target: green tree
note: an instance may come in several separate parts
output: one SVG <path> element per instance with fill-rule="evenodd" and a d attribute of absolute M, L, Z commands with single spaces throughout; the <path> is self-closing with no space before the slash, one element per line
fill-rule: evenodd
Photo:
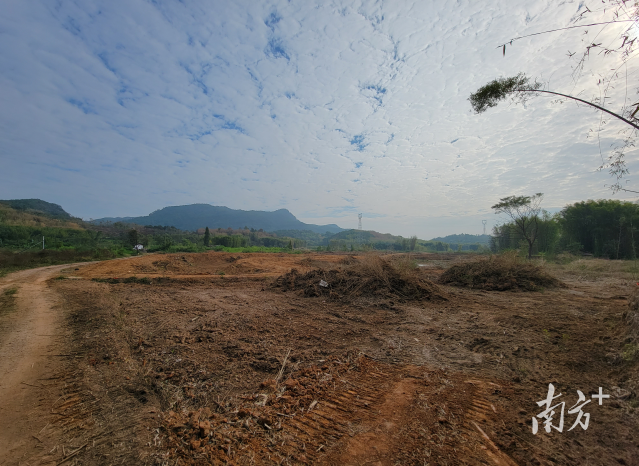
<path fill-rule="evenodd" d="M 558 247 L 561 236 L 561 227 L 559 221 L 560 214 L 550 215 L 547 211 L 543 210 L 539 220 L 537 247 L 538 251 L 543 253 L 554 254 L 557 252 Z"/>
<path fill-rule="evenodd" d="M 533 249 L 533 253 L 546 253 L 553 254 L 558 251 L 561 234 L 560 216 L 557 214 L 553 216 L 543 210 L 538 219 L 538 226 L 537 239 Z M 525 240 L 520 231 L 513 222 L 503 224 L 493 227 L 493 232 L 489 242 L 490 248 L 492 252 L 497 253 L 505 250 L 518 248 Z"/>
<path fill-rule="evenodd" d="M 490 208 L 494 209 L 496 214 L 504 214 L 508 216 L 514 224 L 516 229 L 528 244 L 528 259 L 532 257 L 533 246 L 538 237 L 539 215 L 541 210 L 540 205 L 543 198 L 543 193 L 538 193 L 532 196 L 510 196 L 505 198 L 501 198 L 499 203 L 495 204 Z"/>
<path fill-rule="evenodd" d="M 161 235 L 157 234 L 152 236 L 153 242 L 156 246 L 154 247 L 160 250 L 165 251 L 169 249 L 173 244 L 173 239 L 167 234 Z"/>
<path fill-rule="evenodd" d="M 615 200 L 589 200 L 584 202 L 579 202 L 565 207 L 560 214 L 560 222 L 562 230 L 562 245 L 564 249 L 575 249 L 579 247 L 584 251 L 599 257 L 605 257 L 621 259 L 634 259 L 636 248 L 634 230 L 639 223 L 639 206 L 630 202 Z"/>
<path fill-rule="evenodd" d="M 205 246 L 209 246 L 210 242 L 210 231 L 208 225 L 205 229 L 204 238 L 204 244 Z"/>
<path fill-rule="evenodd" d="M 530 78 L 525 76 L 523 73 L 520 73 L 513 77 L 496 79 L 483 86 L 475 93 L 470 96 L 469 100 L 474 111 L 478 114 L 485 112 L 488 108 L 495 107 L 500 101 L 505 99 L 510 96 L 516 102 L 520 102 L 525 103 L 529 98 L 542 94 L 548 94 L 574 100 L 592 107 L 607 113 L 621 120 L 635 129 L 639 129 L 639 125 L 620 115 L 592 102 L 576 97 L 560 93 L 542 89 L 543 84 L 537 81 L 531 82 Z"/>
<path fill-rule="evenodd" d="M 135 246 L 139 244 L 138 237 L 138 232 L 136 229 L 132 229 L 128 231 L 127 236 L 129 242 L 131 246 Z"/>
<path fill-rule="evenodd" d="M 415 236 L 411 236 L 409 240 L 409 247 L 410 251 L 414 251 L 416 247 L 417 241 L 417 237 Z"/>

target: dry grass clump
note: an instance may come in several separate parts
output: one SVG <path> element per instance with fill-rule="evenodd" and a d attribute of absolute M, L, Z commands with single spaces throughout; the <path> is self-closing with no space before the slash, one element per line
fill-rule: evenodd
<path fill-rule="evenodd" d="M 453 266 L 448 269 L 440 276 L 439 283 L 495 291 L 516 290 L 535 291 L 545 287 L 563 286 L 562 282 L 547 273 L 543 267 L 519 258 L 514 254 L 506 254 L 498 256 L 493 256 Z"/>
<path fill-rule="evenodd" d="M 324 269 L 316 269 L 303 274 L 294 269 L 290 272 L 277 278 L 274 286 L 284 291 L 293 290 L 302 290 L 305 297 L 325 297 L 332 299 L 347 301 L 357 297 L 370 297 L 393 298 L 408 300 L 430 300 L 445 299 L 444 295 L 438 287 L 431 282 L 422 278 L 414 268 L 406 267 L 384 259 L 376 255 L 367 255 L 359 259 L 343 260 L 338 268 L 328 270 Z"/>

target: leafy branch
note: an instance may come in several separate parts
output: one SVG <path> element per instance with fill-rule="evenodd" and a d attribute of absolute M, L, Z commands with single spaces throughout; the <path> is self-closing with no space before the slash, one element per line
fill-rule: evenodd
<path fill-rule="evenodd" d="M 528 97 L 524 95 L 531 92 L 531 97 L 541 94 L 549 94 L 574 100 L 585 104 L 607 113 L 621 120 L 639 131 L 639 125 L 614 112 L 594 103 L 574 96 L 542 89 L 543 85 L 537 81 L 530 83 L 530 78 L 526 77 L 524 73 L 520 73 L 513 77 L 496 79 L 483 86 L 476 92 L 472 94 L 469 99 L 474 111 L 478 114 L 482 113 L 489 108 L 494 107 L 502 100 L 506 99 L 508 96 L 512 96 L 515 101 L 520 102 L 525 101 Z"/>

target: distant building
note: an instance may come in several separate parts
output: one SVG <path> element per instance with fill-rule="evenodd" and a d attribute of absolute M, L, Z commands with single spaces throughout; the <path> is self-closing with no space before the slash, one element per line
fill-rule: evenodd
<path fill-rule="evenodd" d="M 138 244 L 134 246 L 134 248 L 136 251 L 140 251 L 144 250 L 144 246 L 142 244 Z"/>

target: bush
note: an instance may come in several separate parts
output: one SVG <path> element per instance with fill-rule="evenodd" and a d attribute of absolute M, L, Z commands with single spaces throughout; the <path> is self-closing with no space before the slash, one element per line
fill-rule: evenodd
<path fill-rule="evenodd" d="M 581 243 L 577 242 L 570 242 L 566 247 L 566 251 L 571 254 L 575 256 L 581 254 L 579 253 L 583 250 L 583 246 Z"/>

